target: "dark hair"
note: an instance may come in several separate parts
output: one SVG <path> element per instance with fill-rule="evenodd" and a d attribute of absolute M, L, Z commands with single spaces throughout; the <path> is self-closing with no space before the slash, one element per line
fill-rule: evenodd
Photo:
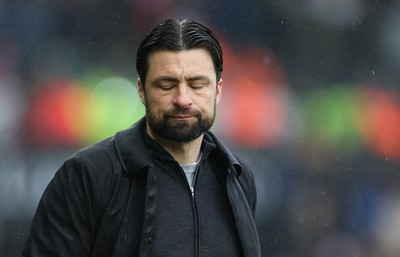
<path fill-rule="evenodd" d="M 149 66 L 148 60 L 149 56 L 153 51 L 160 50 L 165 50 L 178 51 L 196 49 L 202 48 L 208 51 L 213 61 L 215 70 L 217 77 L 217 82 L 220 80 L 223 67 L 222 50 L 218 40 L 212 31 L 205 26 L 197 22 L 186 19 L 181 21 L 174 19 L 168 19 L 155 26 L 140 44 L 136 56 L 136 68 L 143 85 L 144 85 Z"/>

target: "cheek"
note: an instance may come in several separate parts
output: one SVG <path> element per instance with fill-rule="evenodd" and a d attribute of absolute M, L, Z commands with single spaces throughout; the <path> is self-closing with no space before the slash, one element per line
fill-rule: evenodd
<path fill-rule="evenodd" d="M 214 96 L 210 96 L 210 97 L 202 101 L 201 108 L 204 110 L 209 113 L 214 112 L 214 110 L 216 103 L 217 100 L 215 94 Z"/>
<path fill-rule="evenodd" d="M 168 105 L 166 99 L 162 98 L 163 97 L 155 98 L 148 97 L 147 96 L 146 101 L 147 108 L 151 109 L 157 115 L 167 108 Z"/>

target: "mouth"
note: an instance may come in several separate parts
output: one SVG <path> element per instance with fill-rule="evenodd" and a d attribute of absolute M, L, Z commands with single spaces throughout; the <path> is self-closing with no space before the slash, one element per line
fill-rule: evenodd
<path fill-rule="evenodd" d="M 193 117 L 192 115 L 184 114 L 178 114 L 174 115 L 171 115 L 170 118 L 177 120 L 187 120 Z"/>

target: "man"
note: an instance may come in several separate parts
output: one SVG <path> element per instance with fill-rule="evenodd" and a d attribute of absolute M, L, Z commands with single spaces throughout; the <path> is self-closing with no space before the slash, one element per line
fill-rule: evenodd
<path fill-rule="evenodd" d="M 214 122 L 216 106 L 221 97 L 222 83 L 222 50 L 214 34 L 205 26 L 193 21 L 166 20 L 155 27 L 141 43 L 137 52 L 138 92 L 146 110 L 145 117 L 126 130 L 80 151 L 67 160 L 57 172 L 45 191 L 32 222 L 31 229 L 23 254 L 27 256 L 101 256 L 131 257 L 135 256 L 174 257 L 200 256 L 205 257 L 226 256 L 233 257 L 237 256 L 254 257 L 260 256 L 260 247 L 254 220 L 256 200 L 256 191 L 252 174 L 209 130 Z"/>

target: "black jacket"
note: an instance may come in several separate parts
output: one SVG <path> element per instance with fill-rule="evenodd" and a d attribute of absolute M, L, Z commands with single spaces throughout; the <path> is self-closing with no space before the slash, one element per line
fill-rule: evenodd
<path fill-rule="evenodd" d="M 144 140 L 145 132 L 145 120 L 142 119 L 130 128 L 78 152 L 65 162 L 55 175 L 43 194 L 32 222 L 31 229 L 22 256 L 31 256 L 106 257 L 113 256 L 117 257 L 150 256 L 153 238 L 154 226 L 153 218 L 157 207 L 157 191 L 155 170 Z M 217 146 L 219 157 L 226 173 L 226 187 L 245 257 L 260 257 L 260 246 L 254 219 L 256 200 L 256 191 L 253 176 L 250 170 L 233 155 L 210 131 L 205 134 Z"/>

